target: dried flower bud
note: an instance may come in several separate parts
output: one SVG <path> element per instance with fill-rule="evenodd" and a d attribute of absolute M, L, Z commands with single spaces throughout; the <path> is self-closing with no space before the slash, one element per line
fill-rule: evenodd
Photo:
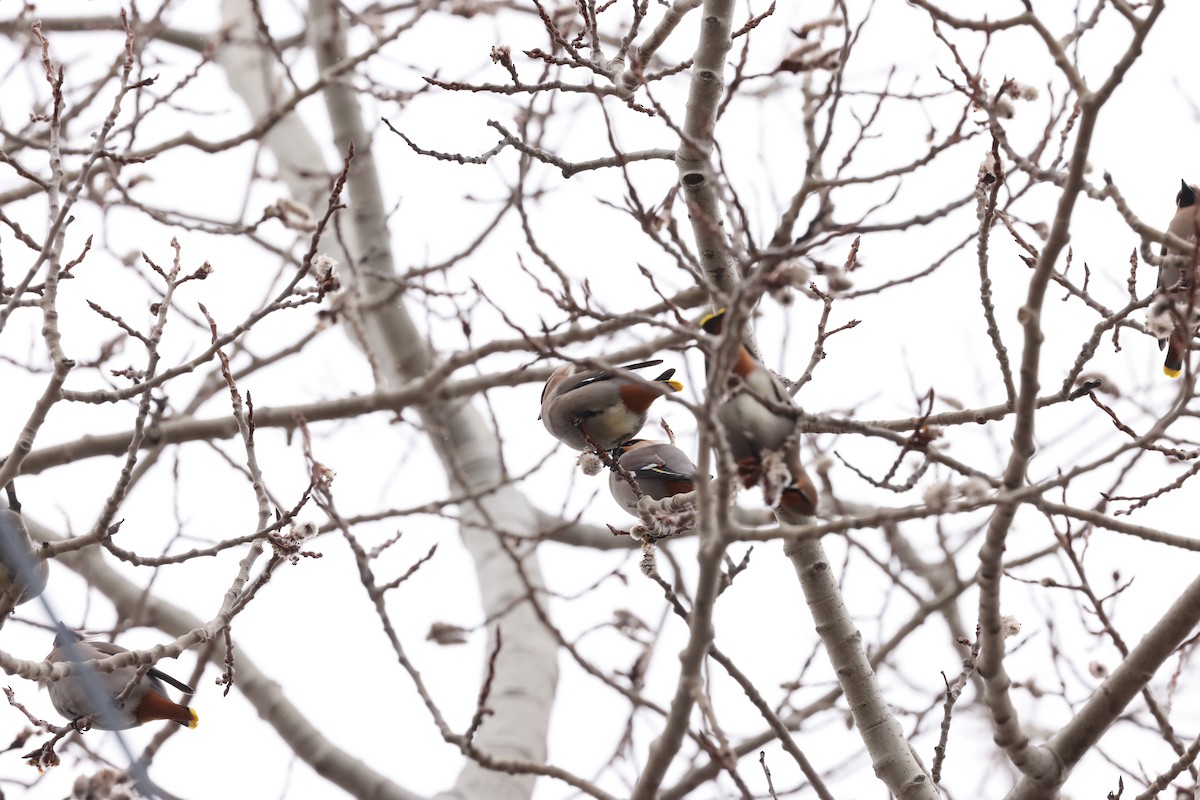
<path fill-rule="evenodd" d="M 842 268 L 837 266 L 827 269 L 825 273 L 827 282 L 827 286 L 830 292 L 837 293 L 848 291 L 853 288 L 853 283 Z"/>
<path fill-rule="evenodd" d="M 991 187 L 998 179 L 999 166 L 993 153 L 989 149 L 985 154 L 977 172 L 977 182 L 974 194 L 977 208 L 976 213 L 977 217 L 981 222 L 984 217 Z"/>
<path fill-rule="evenodd" d="M 989 495 L 991 491 L 991 486 L 987 481 L 980 477 L 976 476 L 968 479 L 959 487 L 961 495 L 970 502 L 977 502 L 986 499 Z"/>
<path fill-rule="evenodd" d="M 289 534 L 291 538 L 298 542 L 302 542 L 315 536 L 318 532 L 318 528 L 316 524 L 310 521 L 294 524 L 291 528 Z"/>
<path fill-rule="evenodd" d="M 949 481 L 937 483 L 927 488 L 924 493 L 923 498 L 926 505 L 933 511 L 942 511 L 948 506 L 955 493 L 954 487 Z"/>
<path fill-rule="evenodd" d="M 431 625 L 426 641 L 432 641 L 440 645 L 457 645 L 466 643 L 469 631 L 462 627 L 440 622 L 436 622 Z"/>
<path fill-rule="evenodd" d="M 582 472 L 589 477 L 597 475 L 603 470 L 604 464 L 596 453 L 589 451 L 585 451 L 578 456 L 577 463 Z"/>
<path fill-rule="evenodd" d="M 643 546 L 643 555 L 639 565 L 640 571 L 646 576 L 651 577 L 657 574 L 654 546 Z"/>
<path fill-rule="evenodd" d="M 338 265 L 336 260 L 323 253 L 317 255 L 312 259 L 311 268 L 312 273 L 318 281 L 324 281 L 333 275 L 334 271 Z"/>

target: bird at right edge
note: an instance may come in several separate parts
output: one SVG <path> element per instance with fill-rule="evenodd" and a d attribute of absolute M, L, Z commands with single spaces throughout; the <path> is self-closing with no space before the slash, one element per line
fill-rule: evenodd
<path fill-rule="evenodd" d="M 1152 314 L 1162 315 L 1169 334 L 1159 337 L 1159 349 L 1167 348 L 1163 370 L 1171 378 L 1179 377 L 1192 333 L 1190 292 L 1186 291 L 1192 286 L 1191 274 L 1195 260 L 1190 261 L 1185 273 L 1176 259 L 1175 263 L 1165 264 L 1159 267 L 1158 288 L 1163 294 Z M 1200 188 L 1181 179 L 1181 188 L 1176 197 L 1176 211 L 1167 228 L 1167 232 L 1187 241 L 1195 242 L 1197 238 L 1197 196 L 1200 192 Z M 1177 298 L 1188 300 L 1183 316 L 1187 321 L 1180 320 L 1176 302 Z M 1164 241 L 1160 253 L 1164 258 L 1171 252 Z"/>

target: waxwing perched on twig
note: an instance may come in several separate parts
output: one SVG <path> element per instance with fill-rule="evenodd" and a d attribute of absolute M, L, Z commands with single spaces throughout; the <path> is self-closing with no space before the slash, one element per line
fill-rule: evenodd
<path fill-rule="evenodd" d="M 47 685 L 52 704 L 60 714 L 73 721 L 90 716 L 93 727 L 104 730 L 125 730 L 151 721 L 170 720 L 190 728 L 196 728 L 198 716 L 192 708 L 170 701 L 163 682 L 189 695 L 194 693 L 194 689 L 152 667 L 119 705 L 115 702 L 139 671 L 137 666 L 127 666 L 106 674 L 93 670 L 86 676 L 77 671 Z M 68 629 L 60 621 L 54 647 L 46 658 L 50 661 L 90 661 L 129 651 L 118 644 L 100 641 L 83 641 L 79 635 Z M 89 691 L 89 683 L 100 688 L 109 707 L 101 706 Z"/>
<path fill-rule="evenodd" d="M 1164 373 L 1173 378 L 1180 374 L 1191 336 L 1192 321 L 1181 320 L 1176 305 L 1177 300 L 1186 298 L 1187 304 L 1186 316 L 1191 316 L 1191 308 L 1195 305 L 1192 293 L 1195 288 L 1191 279 L 1195 259 L 1190 259 L 1183 270 L 1178 260 L 1160 267 L 1158 278 L 1158 287 L 1163 294 L 1151 314 L 1167 315 L 1170 333 L 1159 340 L 1160 349 L 1168 347 L 1164 363 Z M 1197 196 L 1200 192 L 1200 188 L 1181 180 L 1181 188 L 1176 197 L 1176 211 L 1166 231 L 1186 241 L 1196 242 L 1197 237 Z M 1160 254 L 1166 258 L 1170 250 L 1164 242 Z"/>
<path fill-rule="evenodd" d="M 682 391 L 682 384 L 671 379 L 675 369 L 667 369 L 649 384 L 625 376 L 621 373 L 661 364 L 662 360 L 651 360 L 621 367 L 616 370 L 589 370 L 576 373 L 574 364 L 565 364 L 554 371 L 545 385 L 542 396 L 540 418 L 550 433 L 573 449 L 587 451 L 591 446 L 583 434 L 589 435 L 602 450 L 611 451 L 635 436 L 647 421 L 649 405 L 666 393 Z"/>
<path fill-rule="evenodd" d="M 741 343 L 730 377 L 730 393 L 717 413 L 737 465 L 742 485 L 748 488 L 764 480 L 764 462 L 779 455 L 790 476 L 779 494 L 778 505 L 795 514 L 810 515 L 815 513 L 818 501 L 817 491 L 800 462 L 796 418 L 784 407 L 794 407 L 794 403 L 779 381 L 762 362 L 755 358 L 745 345 Z M 701 320 L 701 329 L 714 336 L 721 336 L 724 325 L 725 310 L 721 310 Z"/>
<path fill-rule="evenodd" d="M 38 559 L 34 545 L 20 511 L 21 505 L 17 499 L 13 485 L 6 487 L 8 498 L 8 508 L 0 507 L 0 595 L 4 594 L 16 583 L 20 588 L 19 595 L 15 598 L 14 605 L 26 602 L 39 596 L 45 588 L 48 575 L 48 563 L 43 559 Z"/>
<path fill-rule="evenodd" d="M 682 450 L 669 443 L 635 439 L 621 445 L 617 465 L 629 472 L 643 494 L 657 500 L 693 491 L 696 466 Z M 617 503 L 637 517 L 638 498 L 627 480 L 614 470 L 609 477 L 610 490 Z"/>

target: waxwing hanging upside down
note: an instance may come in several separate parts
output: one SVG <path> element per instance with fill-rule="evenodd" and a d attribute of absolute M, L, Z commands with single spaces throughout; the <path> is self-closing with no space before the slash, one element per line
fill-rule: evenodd
<path fill-rule="evenodd" d="M 551 434 L 573 449 L 586 450 L 592 448 L 581 432 L 586 432 L 602 450 L 611 451 L 635 436 L 646 422 L 650 405 L 662 395 L 682 390 L 682 384 L 671 379 L 675 369 L 668 369 L 652 380 L 653 386 L 631 380 L 619 373 L 661 364 L 662 360 L 652 360 L 620 367 L 617 371 L 589 370 L 576 373 L 574 364 L 565 364 L 554 371 L 547 382 L 542 395 L 540 419 Z"/>
<path fill-rule="evenodd" d="M 1200 188 L 1181 180 L 1181 188 L 1176 197 L 1176 211 L 1166 231 L 1186 241 L 1196 242 L 1197 208 L 1197 196 L 1200 192 Z M 1164 292 L 1158 303 L 1166 303 L 1166 310 L 1155 306 L 1159 313 L 1175 314 L 1174 307 L 1175 299 L 1181 295 L 1187 296 L 1186 290 L 1191 284 L 1190 275 L 1190 262 L 1185 273 L 1177 262 L 1159 267 L 1158 288 Z M 1180 374 L 1191 336 L 1191 325 L 1176 320 L 1170 335 L 1159 340 L 1159 348 L 1168 347 L 1164 363 L 1164 373 L 1175 379 Z M 1160 252 L 1163 257 L 1168 255 L 1169 249 L 1164 242 Z M 1181 285 L 1171 292 L 1177 284 Z"/>
<path fill-rule="evenodd" d="M 172 702 L 167 696 L 164 681 L 185 694 L 194 694 L 194 689 L 152 667 L 119 706 L 114 703 L 108 710 L 98 706 L 86 690 L 84 678 L 77 672 L 47 685 L 51 702 L 60 714 L 74 722 L 90 715 L 93 727 L 104 730 L 125 730 L 151 721 L 170 720 L 194 729 L 199 721 L 194 709 Z M 126 648 L 105 641 L 83 641 L 80 636 L 59 623 L 55 646 L 47 657 L 51 662 L 70 661 L 80 658 L 89 661 L 127 652 Z M 105 699 L 112 701 L 123 692 L 138 671 L 137 666 L 127 666 L 106 674 L 93 670 L 90 674 L 103 689 Z"/>
<path fill-rule="evenodd" d="M 697 468 L 683 451 L 671 444 L 638 439 L 633 439 L 621 445 L 617 465 L 629 472 L 644 495 L 658 500 L 693 491 L 695 487 L 694 476 Z M 627 480 L 614 470 L 609 477 L 610 490 L 617 503 L 637 517 L 638 498 Z"/>
<path fill-rule="evenodd" d="M 794 403 L 779 381 L 762 362 L 755 358 L 745 345 L 741 343 L 730 377 L 731 392 L 717 412 L 735 460 L 743 486 L 749 488 L 762 480 L 764 454 L 783 449 L 783 459 L 791 478 L 780 494 L 779 505 L 794 514 L 811 515 L 815 513 L 818 501 L 817 491 L 800 462 L 798 436 L 794 435 L 796 424 L 795 417 L 772 408 L 767 403 L 794 407 Z M 724 325 L 725 310 L 721 310 L 701 320 L 701 329 L 714 336 L 721 336 Z"/>
<path fill-rule="evenodd" d="M 37 558 L 35 547 L 20 511 L 21 506 L 10 483 L 8 490 L 8 508 L 0 507 L 0 595 L 6 594 L 15 582 L 19 587 L 19 593 L 13 605 L 26 602 L 39 596 L 45 588 L 48 575 L 48 562 Z"/>

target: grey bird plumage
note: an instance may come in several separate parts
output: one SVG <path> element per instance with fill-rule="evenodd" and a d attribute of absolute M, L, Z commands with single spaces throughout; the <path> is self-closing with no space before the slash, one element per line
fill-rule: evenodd
<path fill-rule="evenodd" d="M 644 440 L 634 440 L 623 444 L 616 464 L 628 472 L 644 495 L 660 500 L 693 490 L 696 466 L 682 450 L 669 443 Z M 627 480 L 614 470 L 609 477 L 610 490 L 617 503 L 632 514 L 637 515 L 638 498 Z"/>
<path fill-rule="evenodd" d="M 791 479 L 780 492 L 779 505 L 795 514 L 812 515 L 816 510 L 819 495 L 801 463 L 795 416 L 786 412 L 794 403 L 779 381 L 759 359 L 755 358 L 745 345 L 741 344 L 730 375 L 730 392 L 717 412 L 738 469 L 743 486 L 748 488 L 762 481 L 764 456 L 769 452 L 780 452 Z M 703 318 L 701 328 L 713 336 L 721 336 L 724 326 L 725 310 Z"/>
<path fill-rule="evenodd" d="M 1167 228 L 1167 232 L 1185 241 L 1196 242 L 1197 232 L 1197 196 L 1200 192 L 1200 188 L 1181 179 L 1181 188 L 1176 197 L 1176 211 Z M 1159 269 L 1158 286 L 1163 295 L 1159 302 L 1166 306 L 1158 312 L 1175 315 L 1175 301 L 1183 295 L 1190 286 L 1191 260 L 1186 262 L 1185 268 L 1181 269 L 1181 259 L 1172 259 L 1171 263 L 1165 264 Z M 1191 323 L 1176 321 L 1171 333 L 1159 341 L 1160 350 L 1166 345 L 1167 351 L 1164 362 L 1164 373 L 1173 378 L 1180 374 L 1191 333 Z M 1164 242 L 1161 249 L 1161 255 L 1166 257 L 1170 251 Z"/>
<path fill-rule="evenodd" d="M 6 593 L 15 584 L 21 588 L 14 604 L 21 604 L 38 597 L 45 588 L 48 575 L 48 562 L 38 558 L 35 546 L 19 510 L 20 506 L 13 503 L 14 495 L 10 493 L 10 508 L 0 508 L 0 594 Z"/>
<path fill-rule="evenodd" d="M 115 700 L 135 677 L 139 667 L 126 666 L 105 674 L 94 670 L 87 676 L 75 672 L 57 681 L 42 683 L 47 687 L 52 704 L 61 715 L 74 721 L 91 715 L 93 727 L 104 730 L 125 730 L 155 720 L 170 720 L 191 728 L 196 727 L 198 717 L 193 709 L 174 702 L 168 697 L 164 682 L 190 695 L 193 689 L 155 668 L 150 669 L 119 706 L 112 703 L 103 707 L 89 691 L 89 683 L 99 687 L 105 700 Z M 102 641 L 85 641 L 60 623 L 54 646 L 46 658 L 52 662 L 102 659 L 128 650 L 116 644 Z"/>
<path fill-rule="evenodd" d="M 585 437 L 585 431 L 602 450 L 612 450 L 635 436 L 645 423 L 651 403 L 665 394 L 682 390 L 682 384 L 671 379 L 674 369 L 666 370 L 647 384 L 631 375 L 633 370 L 661 364 L 661 359 L 628 365 L 614 370 L 589 370 L 578 372 L 573 364 L 565 364 L 554 371 L 544 387 L 541 403 L 541 419 L 548 432 L 573 449 L 587 451 L 591 446 Z"/>

